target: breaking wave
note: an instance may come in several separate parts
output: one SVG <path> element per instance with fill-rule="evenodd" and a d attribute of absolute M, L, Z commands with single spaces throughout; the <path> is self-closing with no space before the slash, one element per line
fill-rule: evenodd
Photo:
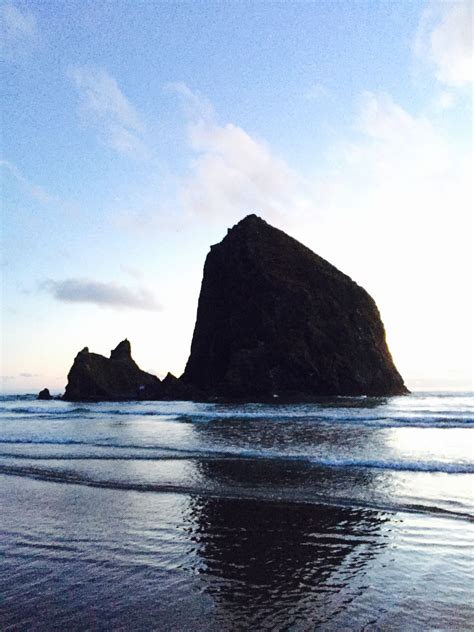
<path fill-rule="evenodd" d="M 474 463 L 435 461 L 419 461 L 380 459 L 320 457 L 307 454 L 280 452 L 269 450 L 253 450 L 236 448 L 218 449 L 180 448 L 158 445 L 119 444 L 102 442 L 88 442 L 76 440 L 64 440 L 8 439 L 1 440 L 0 444 L 12 445 L 51 446 L 83 446 L 116 450 L 153 451 L 154 455 L 129 454 L 125 455 L 111 454 L 83 455 L 72 455 L 75 461 L 83 458 L 87 460 L 160 460 L 164 458 L 171 459 L 218 459 L 280 461 L 285 462 L 295 462 L 317 467 L 340 468 L 376 469 L 415 472 L 445 473 L 452 474 L 474 474 Z M 12 458 L 52 459 L 56 458 L 67 460 L 71 455 L 32 455 L 3 453 L 0 455 Z"/>
<path fill-rule="evenodd" d="M 353 498 L 329 496 L 321 494 L 313 494 L 297 493 L 293 490 L 281 490 L 275 491 L 272 487 L 260 489 L 241 487 L 237 488 L 227 487 L 216 488 L 198 484 L 152 483 L 98 478 L 71 471 L 61 471 L 31 466 L 22 466 L 0 465 L 0 474 L 22 477 L 51 482 L 117 490 L 156 493 L 164 493 L 194 495 L 241 500 L 264 500 L 265 502 L 338 506 L 367 509 L 388 512 L 422 513 L 466 520 L 474 523 L 474 516 L 469 513 L 426 504 L 397 502 L 389 503 Z"/>

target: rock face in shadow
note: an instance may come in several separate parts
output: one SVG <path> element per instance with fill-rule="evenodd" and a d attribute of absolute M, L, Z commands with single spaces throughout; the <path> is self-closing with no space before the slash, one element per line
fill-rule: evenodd
<path fill-rule="evenodd" d="M 130 400 L 143 399 L 158 399 L 161 391 L 161 381 L 155 376 L 141 370 L 131 357 L 131 347 L 128 340 L 124 340 L 110 353 L 110 358 L 94 353 L 90 353 L 87 347 L 78 353 L 68 376 L 68 382 L 63 399 L 73 401 Z"/>
<path fill-rule="evenodd" d="M 254 215 L 249 215 L 231 229 L 221 243 L 212 246 L 206 260 L 190 357 L 181 380 L 205 393 L 208 397 L 239 398 L 250 400 L 277 396 L 302 398 L 332 395 L 394 395 L 408 392 L 393 362 L 385 340 L 385 331 L 376 304 L 366 291 L 339 270 L 294 239 Z"/>

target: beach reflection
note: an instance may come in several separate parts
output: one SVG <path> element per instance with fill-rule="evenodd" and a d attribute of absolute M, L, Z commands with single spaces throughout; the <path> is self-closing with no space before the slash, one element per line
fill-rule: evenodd
<path fill-rule="evenodd" d="M 280 629 L 291 622 L 295 629 L 309 629 L 303 625 L 323 623 L 338 613 L 345 603 L 363 590 L 363 569 L 385 544 L 380 528 L 387 518 L 382 512 L 307 504 L 197 497 L 190 500 L 188 519 L 190 523 L 190 537 L 197 543 L 198 565 L 203 590 L 214 599 L 217 618 L 228 622 L 229 629 L 248 629 L 249 625 L 271 629 Z"/>

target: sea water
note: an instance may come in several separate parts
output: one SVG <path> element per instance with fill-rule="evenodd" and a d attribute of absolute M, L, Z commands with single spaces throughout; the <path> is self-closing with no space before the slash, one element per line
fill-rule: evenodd
<path fill-rule="evenodd" d="M 29 396 L 0 399 L 0 526 L 1 530 L 0 627 L 4 630 L 462 630 L 474 629 L 474 426 L 472 393 L 417 393 L 397 398 L 335 398 L 311 404 L 236 405 L 159 402 L 79 404 L 59 401 L 40 402 Z"/>

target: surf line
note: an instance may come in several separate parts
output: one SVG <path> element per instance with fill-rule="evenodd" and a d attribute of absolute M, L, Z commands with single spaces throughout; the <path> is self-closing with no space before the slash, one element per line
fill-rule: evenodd
<path fill-rule="evenodd" d="M 128 491 L 144 493 L 176 494 L 225 500 L 265 502 L 273 504 L 310 505 L 331 506 L 362 510 L 378 511 L 386 513 L 402 513 L 431 515 L 462 520 L 474 523 L 474 516 L 467 513 L 454 511 L 438 507 L 413 504 L 389 505 L 385 503 L 370 502 L 359 499 L 330 497 L 314 495 L 310 498 L 306 497 L 297 498 L 290 490 L 287 494 L 276 493 L 272 490 L 271 496 L 256 490 L 237 489 L 217 490 L 202 487 L 197 489 L 191 486 L 169 484 L 129 483 L 122 481 L 109 481 L 82 477 L 72 472 L 45 470 L 41 468 L 0 465 L 0 474 L 20 477 L 47 482 L 75 485 L 117 491 Z"/>

